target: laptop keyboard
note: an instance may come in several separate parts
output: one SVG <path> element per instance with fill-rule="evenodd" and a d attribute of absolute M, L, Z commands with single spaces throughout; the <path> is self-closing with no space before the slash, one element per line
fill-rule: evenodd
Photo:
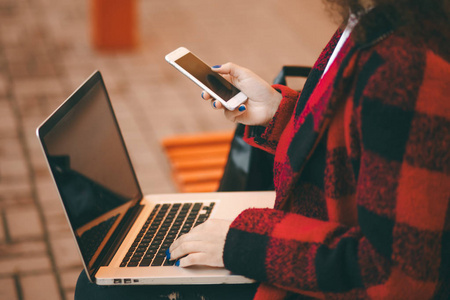
<path fill-rule="evenodd" d="M 206 221 L 210 215 L 215 203 L 212 202 L 207 204 L 203 203 L 181 203 L 156 205 L 132 244 L 122 261 L 119 267 L 128 267 L 167 266 L 172 266 L 175 262 L 166 260 L 166 251 L 176 238 L 188 232 L 194 227 Z"/>

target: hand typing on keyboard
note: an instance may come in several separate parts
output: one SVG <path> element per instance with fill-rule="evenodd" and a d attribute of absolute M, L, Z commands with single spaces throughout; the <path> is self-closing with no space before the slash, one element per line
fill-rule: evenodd
<path fill-rule="evenodd" d="M 208 219 L 215 205 L 215 202 L 205 203 L 196 202 L 192 203 L 157 204 L 153 209 L 121 262 L 120 267 L 125 267 L 172 266 L 176 261 L 169 261 L 166 257 L 170 245 L 179 237 L 187 233 L 193 228 L 202 224 Z"/>
<path fill-rule="evenodd" d="M 171 261 L 177 261 L 176 265 L 182 267 L 186 267 L 194 265 L 205 265 L 215 267 L 224 267 L 223 258 L 223 252 L 226 236 L 232 221 L 215 219 L 211 219 L 194 228 L 188 233 L 175 240 L 171 246 L 170 246 L 168 255 Z"/>

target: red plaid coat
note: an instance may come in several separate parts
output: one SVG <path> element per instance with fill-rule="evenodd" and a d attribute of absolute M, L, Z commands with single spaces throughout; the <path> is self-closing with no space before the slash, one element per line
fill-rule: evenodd
<path fill-rule="evenodd" d="M 355 43 L 351 36 L 328 72 L 319 79 L 341 33 L 335 35 L 316 63 L 301 94 L 283 86 L 275 86 L 283 94 L 283 100 L 271 124 L 259 133 L 259 127 L 248 127 L 246 134 L 249 143 L 275 154 L 274 177 L 277 195 L 275 209 L 247 209 L 233 222 L 228 233 L 224 251 L 225 266 L 232 271 L 263 282 L 256 295 L 256 299 L 269 299 L 302 298 L 301 294 L 314 297 L 336 299 L 448 299 L 450 294 L 450 86 L 449 41 L 430 40 L 425 43 L 413 42 L 405 36 L 401 27 L 394 29 L 387 20 L 382 28 L 366 28 L 368 33 L 365 42 Z M 375 9 L 364 18 L 383 17 Z"/>

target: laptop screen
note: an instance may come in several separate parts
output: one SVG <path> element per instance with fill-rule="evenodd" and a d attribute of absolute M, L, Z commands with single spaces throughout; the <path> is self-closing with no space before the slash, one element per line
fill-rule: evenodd
<path fill-rule="evenodd" d="M 130 207 L 143 197 L 126 149 L 100 73 L 98 71 L 87 81 L 39 128 L 38 133 L 65 209 L 75 235 L 86 266 L 90 267 L 105 245 L 107 238 L 111 236 L 113 231 Z"/>

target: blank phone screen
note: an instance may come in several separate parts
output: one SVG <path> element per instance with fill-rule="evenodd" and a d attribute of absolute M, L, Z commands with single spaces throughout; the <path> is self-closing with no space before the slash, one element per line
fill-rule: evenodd
<path fill-rule="evenodd" d="M 240 92 L 237 88 L 230 83 L 220 75 L 212 71 L 211 68 L 199 59 L 196 56 L 189 52 L 187 54 L 175 61 L 176 63 L 214 92 L 225 101 L 228 101 Z"/>

